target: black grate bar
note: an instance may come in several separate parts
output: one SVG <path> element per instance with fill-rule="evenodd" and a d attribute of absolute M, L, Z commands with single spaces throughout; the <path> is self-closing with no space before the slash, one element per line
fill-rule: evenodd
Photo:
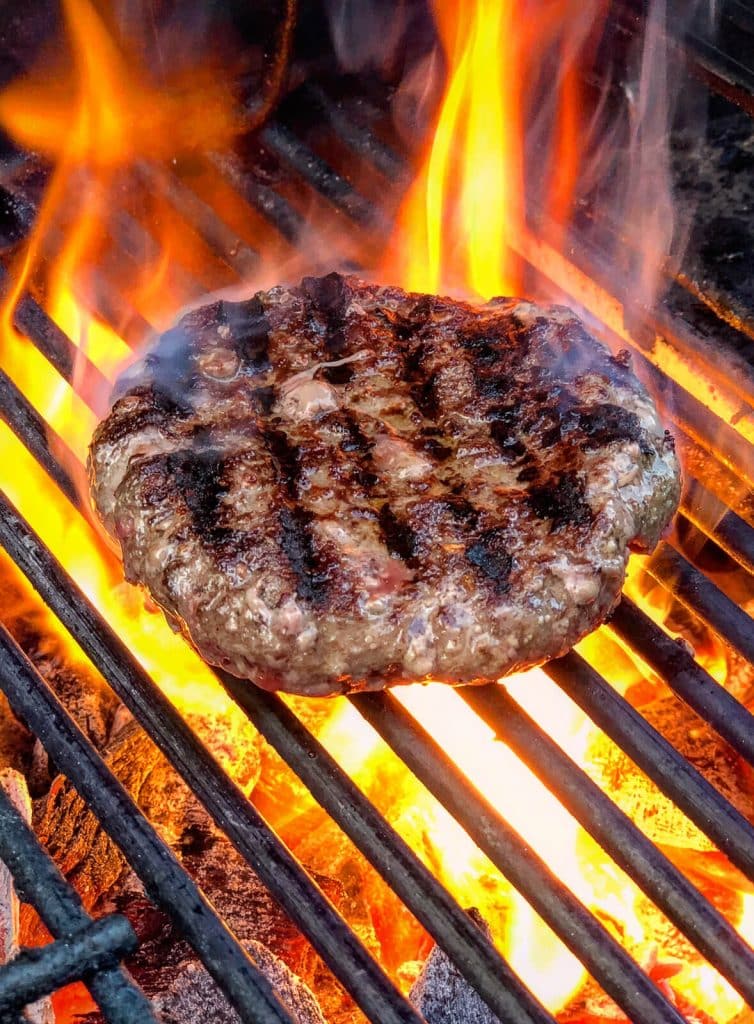
<path fill-rule="evenodd" d="M 686 519 L 708 538 L 712 540 L 731 558 L 749 572 L 754 574 L 754 527 L 719 500 L 705 487 L 695 479 L 686 480 L 686 488 L 681 503 L 682 512 Z"/>
<path fill-rule="evenodd" d="M 754 827 L 658 732 L 593 669 L 576 652 L 572 652 L 544 666 L 544 670 L 686 815 L 703 832 L 711 839 L 748 878 L 754 880 Z"/>
<path fill-rule="evenodd" d="M 121 849 L 141 878 L 151 898 L 175 920 L 245 1024 L 293 1024 L 291 1018 L 278 1002 L 269 983 L 218 917 L 209 903 L 146 819 L 4 627 L 0 626 L 0 685 L 14 711 L 38 738 L 56 764 L 90 806 L 112 839 Z"/>
<path fill-rule="evenodd" d="M 635 1024 L 680 1024 L 683 1018 L 650 979 L 601 924 L 553 874 L 543 862 L 478 791 L 419 723 L 405 711 L 395 697 L 386 693 L 362 693 L 350 698 L 355 707 L 389 744 L 424 785 L 447 809 L 479 847 L 520 892 Z"/>
<path fill-rule="evenodd" d="M 609 622 L 609 629 L 613 631 L 657 673 L 673 691 L 716 731 L 734 749 L 754 767 L 754 716 L 722 686 L 718 684 L 706 670 L 698 664 L 684 646 L 671 638 L 628 598 L 624 596 Z"/>
<path fill-rule="evenodd" d="M 683 604 L 713 630 L 718 636 L 737 650 L 746 659 L 754 665 L 754 620 L 711 581 L 668 543 L 661 543 L 655 553 L 646 564 L 646 572 L 666 588 Z"/>
<path fill-rule="evenodd" d="M 101 417 L 107 410 L 106 399 L 111 387 L 108 380 L 41 308 L 30 295 L 24 294 L 14 309 L 14 325 L 40 352 L 69 384 L 73 382 L 75 369 L 77 376 L 78 394 Z M 0 288 L 9 286 L 10 277 L 7 270 L 0 265 Z"/>
<path fill-rule="evenodd" d="M 23 951 L 0 969 L 0 1014 L 21 1008 L 72 982 L 112 966 L 137 948 L 138 940 L 128 920 L 120 915 L 111 915 L 91 923 L 71 937 L 55 941 L 37 949 Z M 146 1019 L 154 1021 L 152 1014 Z"/>
<path fill-rule="evenodd" d="M 408 164 L 389 145 L 382 141 L 368 128 L 352 119 L 338 102 L 330 98 L 320 85 L 310 82 L 303 87 L 302 92 L 331 125 L 336 135 L 353 150 L 370 163 L 384 176 L 392 182 L 405 178 L 409 170 Z"/>
<path fill-rule="evenodd" d="M 694 944 L 707 960 L 725 976 L 750 1005 L 754 1005 L 754 953 L 725 919 L 612 801 L 531 718 L 517 703 L 504 687 L 494 685 L 467 689 L 460 692 L 466 702 L 525 763 L 614 860 Z"/>
<path fill-rule="evenodd" d="M 508 1024 L 554 1024 L 554 1019 L 523 985 L 484 934 L 421 862 L 400 836 L 387 822 L 319 742 L 279 698 L 218 669 L 217 674 L 229 694 L 247 714 L 255 726 L 303 781 L 317 801 L 334 819 L 454 962 L 466 978 L 485 1000 L 492 1011 Z"/>
<path fill-rule="evenodd" d="M 206 809 L 371 1020 L 386 1024 L 419 1024 L 421 1018 L 399 992 L 324 895 L 234 783 L 229 778 L 124 645 L 4 495 L 0 494 L 0 542 L 48 605 L 52 609 L 152 739 L 202 801 Z"/>
<path fill-rule="evenodd" d="M 137 171 L 148 191 L 163 195 L 191 228 L 199 235 L 216 257 L 241 278 L 251 274 L 259 267 L 259 253 L 242 240 L 232 228 L 228 226 L 215 210 L 179 179 L 161 171 L 146 160 L 137 165 Z"/>
<path fill-rule="evenodd" d="M 77 893 L 65 880 L 54 862 L 41 846 L 33 830 L 23 819 L 4 792 L 0 788 L 0 859 L 5 863 L 13 878 L 15 888 L 20 898 L 33 906 L 55 939 L 70 938 L 90 925 L 92 919 L 83 906 Z M 154 1020 L 148 1000 L 120 967 L 108 967 L 86 979 L 87 985 L 111 1024 L 148 1024 Z"/>
<path fill-rule="evenodd" d="M 298 241 L 305 225 L 305 220 L 299 212 L 270 186 L 260 183 L 254 175 L 247 172 L 236 158 L 214 153 L 210 158 L 214 166 L 247 201 L 251 205 L 276 228 L 282 237 L 294 244 Z"/>
<path fill-rule="evenodd" d="M 362 226 L 377 226 L 381 220 L 376 208 L 345 179 L 310 149 L 291 130 L 276 122 L 268 122 L 261 131 L 259 137 L 263 144 L 281 158 L 314 189 L 335 206 L 347 214 L 351 220 Z"/>
<path fill-rule="evenodd" d="M 48 437 L 51 432 L 42 418 L 19 390 L 11 379 L 0 368 L 0 417 L 27 448 L 37 461 L 60 488 L 66 497 L 79 511 L 83 511 L 81 500 L 73 480 L 60 461 L 52 452 L 49 445 Z M 56 444 L 66 450 L 66 461 L 73 466 L 77 460 L 64 443 L 56 435 Z"/>

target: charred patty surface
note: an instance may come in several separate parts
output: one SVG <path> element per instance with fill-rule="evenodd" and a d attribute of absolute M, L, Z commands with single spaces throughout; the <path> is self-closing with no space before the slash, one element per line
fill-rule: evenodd
<path fill-rule="evenodd" d="M 368 284 L 333 273 L 257 294 L 246 302 L 216 302 L 184 317 L 120 386 L 120 396 L 92 439 L 90 469 L 94 500 L 107 530 L 120 544 L 128 578 L 143 584 L 206 659 L 265 687 L 319 696 L 428 678 L 457 683 L 488 681 L 560 654 L 604 619 L 620 595 L 629 548 L 652 549 L 678 503 L 680 478 L 671 437 L 662 429 L 653 403 L 623 357 L 612 357 L 569 310 L 505 298 L 478 305 Z"/>

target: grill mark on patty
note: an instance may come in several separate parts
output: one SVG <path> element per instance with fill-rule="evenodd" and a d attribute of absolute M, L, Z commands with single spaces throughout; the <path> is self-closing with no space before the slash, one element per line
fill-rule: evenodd
<path fill-rule="evenodd" d="M 467 544 L 465 552 L 467 560 L 489 581 L 497 594 L 502 594 L 508 591 L 510 587 L 510 576 L 513 566 L 513 559 L 506 545 L 506 537 L 504 529 L 500 527 L 493 527 L 484 531 L 475 539 Z"/>
<path fill-rule="evenodd" d="M 531 488 L 528 497 L 529 504 L 537 517 L 546 520 L 552 520 L 554 533 L 568 525 L 584 525 L 591 521 L 592 513 L 585 499 L 584 483 L 575 472 L 567 471 L 553 476 L 543 485 Z"/>
<path fill-rule="evenodd" d="M 587 435 L 586 448 L 591 449 L 603 447 L 615 441 L 629 440 L 638 443 L 642 454 L 652 454 L 653 450 L 649 444 L 636 413 L 613 404 L 605 403 L 592 408 L 579 411 L 579 427 Z"/>
<path fill-rule="evenodd" d="M 353 459 L 352 478 L 364 491 L 367 498 L 372 500 L 380 482 L 372 458 L 373 442 L 366 436 L 353 412 L 348 407 L 343 407 L 335 413 L 330 414 L 329 420 L 343 436 L 341 450 Z"/>
<path fill-rule="evenodd" d="M 410 567 L 415 567 L 418 553 L 418 543 L 416 535 L 410 524 L 396 515 L 389 503 L 386 502 L 380 509 L 378 517 L 382 540 L 389 552 L 399 558 Z"/>
<path fill-rule="evenodd" d="M 225 453 L 219 448 L 210 445 L 182 450 L 168 454 L 165 458 L 166 472 L 188 509 L 197 535 L 212 546 L 220 545 L 229 538 L 231 531 L 219 521 L 222 499 L 229 493 L 224 481 Z"/>
<path fill-rule="evenodd" d="M 263 441 L 273 463 L 280 493 L 280 503 L 277 511 L 281 549 L 293 574 L 298 597 L 312 606 L 319 607 L 326 605 L 329 597 L 328 575 L 316 546 L 312 530 L 313 514 L 300 505 L 298 489 L 299 470 L 297 449 L 282 430 L 266 427 L 261 432 Z"/>

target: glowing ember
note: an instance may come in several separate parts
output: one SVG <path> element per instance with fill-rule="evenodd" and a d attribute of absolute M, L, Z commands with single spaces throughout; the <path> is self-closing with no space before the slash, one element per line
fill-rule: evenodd
<path fill-rule="evenodd" d="M 92 385 L 94 367 L 110 383 L 149 329 L 165 327 L 184 304 L 231 282 L 191 219 L 180 214 L 180 187 L 189 182 L 181 158 L 190 155 L 190 186 L 240 238 L 254 244 L 257 219 L 213 167 L 212 153 L 226 149 L 242 125 L 232 97 L 232 71 L 222 76 L 212 64 L 192 65 L 171 80 L 156 82 L 144 67 L 134 40 L 89 0 L 63 0 L 69 49 L 64 66 L 40 67 L 0 95 L 0 124 L 15 140 L 55 163 L 33 233 L 17 258 L 0 316 L 0 364 L 71 450 L 67 465 L 76 478 L 105 396 Z M 465 4 L 436 1 L 435 14 L 447 61 L 447 84 L 438 119 L 380 272 L 406 288 L 488 297 L 521 289 L 525 260 L 630 345 L 623 307 L 560 252 L 581 160 L 582 116 L 578 70 L 592 49 L 607 5 L 597 2 L 486 0 Z M 428 686 L 402 689 L 396 695 L 532 848 L 669 991 L 726 1024 L 744 1008 L 740 997 L 697 957 L 677 966 L 671 941 L 658 947 L 657 933 L 677 936 L 628 879 L 570 817 L 555 798 L 449 688 Z M 552 1011 L 566 1010 L 590 986 L 583 968 L 346 701 L 292 703 L 333 754 L 462 904 L 479 908 L 513 967 Z M 0 423 L 3 487 L 85 592 L 183 712 L 208 707 L 246 727 L 207 668 L 122 578 L 120 567 L 91 523 L 72 509 L 7 427 Z M 541 671 L 506 681 L 513 696 L 602 787 L 611 788 L 603 766 L 614 753 L 609 742 Z M 543 53 L 558 54 L 558 74 L 551 91 L 552 131 L 539 190 L 554 229 L 547 243 L 526 228 L 525 135 L 533 83 Z M 253 797 L 306 862 L 331 854 L 318 840 L 337 832 L 301 787 L 278 769 L 271 783 L 262 782 Z M 418 925 L 396 910 L 384 883 L 365 867 L 357 883 L 381 946 L 383 961 L 405 989 L 411 981 L 410 963 L 426 954 L 428 942 Z M 45 309 L 80 350 L 72 388 L 14 327 L 16 304 L 25 292 L 44 298 Z M 580 645 L 585 657 L 639 704 L 655 699 L 660 683 L 604 629 Z M 754 438 L 750 422 L 734 419 L 735 408 L 713 383 L 693 375 L 672 345 L 657 338 L 648 357 L 745 436 Z M 119 262 L 107 247 L 124 194 L 155 242 L 142 258 Z M 654 620 L 664 622 L 671 607 L 668 589 L 647 582 L 638 563 L 629 591 Z M 728 912 L 745 938 L 754 939 L 754 898 L 729 884 Z M 710 644 L 703 662 L 722 684 L 728 667 L 724 651 Z M 275 240 L 253 283 L 269 283 L 279 267 Z M 84 657 L 48 612 L 42 613 L 74 663 Z M 129 315 L 112 314 L 111 292 L 126 296 Z M 639 794 L 645 810 L 658 811 L 650 784 Z"/>

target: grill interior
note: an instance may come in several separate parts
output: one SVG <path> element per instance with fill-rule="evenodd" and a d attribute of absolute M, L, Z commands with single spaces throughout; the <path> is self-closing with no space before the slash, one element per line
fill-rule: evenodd
<path fill-rule="evenodd" d="M 754 564 L 754 457 L 741 422 L 750 422 L 754 358 L 750 258 L 740 239 L 754 229 L 745 182 L 730 190 L 723 211 L 703 204 L 694 230 L 710 244 L 696 247 L 649 316 L 649 328 L 677 350 L 686 366 L 708 373 L 738 409 L 736 424 L 727 423 L 658 366 L 646 334 L 632 335 L 630 298 L 614 294 L 625 316 L 598 326 L 608 343 L 631 348 L 637 370 L 665 405 L 687 470 L 678 530 L 652 558 L 647 571 L 675 602 L 754 671 L 754 627 L 745 601 L 737 602 L 719 586 L 719 567 L 736 571 L 750 589 Z M 0 543 L 243 857 L 370 1021 L 387 1024 L 422 1020 L 320 888 L 219 764 L 5 494 L 0 497 Z M 374 83 L 312 75 L 249 138 L 245 157 L 220 168 L 226 180 L 281 239 L 295 246 L 307 225 L 295 197 L 305 192 L 340 230 L 356 238 L 368 227 L 371 246 L 378 243 L 409 174 L 410 152 L 384 129 L 387 92 Z M 182 931 L 243 1022 L 293 1022 L 270 983 L 114 776 L 5 627 L 0 632 L 0 685 L 16 715 L 29 726 L 129 860 L 149 894 Z M 554 1021 L 489 940 L 283 700 L 217 670 L 223 688 L 450 958 L 496 1017 L 510 1024 Z M 351 696 L 352 704 L 584 964 L 589 973 L 634 1024 L 667 1024 L 688 1019 L 646 969 L 631 958 L 608 927 L 587 910 L 455 765 L 430 734 L 389 692 Z M 707 898 L 515 701 L 504 685 L 461 691 L 463 699 L 543 782 L 645 894 L 754 1008 L 754 953 Z M 93 922 L 10 801 L 0 792 L 0 853 L 25 901 L 34 905 L 56 942 L 0 968 L 0 1020 L 21 1021 L 24 1006 L 73 979 L 84 979 L 109 1022 L 152 1020 L 152 1011 L 119 962 L 134 949 L 135 935 L 119 914 Z M 745 877 L 754 884 L 754 826 L 708 780 L 580 654 L 573 652 L 544 667 L 550 677 Z M 704 181 L 735 180 L 750 166 L 752 75 L 740 54 L 740 33 L 754 30 L 751 14 L 733 2 L 723 11 L 723 31 L 715 48 L 694 36 L 686 41 L 691 69 L 712 90 L 707 149 L 683 186 L 691 193 Z M 754 768 L 754 722 L 749 711 L 630 597 L 623 599 L 608 628 L 745 761 Z M 7 374 L 0 370 L 0 415 L 77 510 L 85 512 L 76 482 L 76 458 Z M 16 308 L 16 327 L 99 416 L 106 390 L 95 364 L 76 360 L 76 347 L 29 294 Z M 600 317 L 584 281 L 606 281 L 600 243 L 610 226 L 593 223 L 586 205 L 571 265 L 528 249 L 529 273 Z M 241 279 L 260 259 L 204 201 L 176 180 L 170 199 L 195 228 L 231 277 Z M 40 168 L 15 151 L 6 158 L 5 221 L 6 253 L 29 230 L 39 201 Z M 100 315 L 120 320 L 124 300 L 102 286 Z M 613 32 L 632 32 L 631 6 L 615 9 Z M 151 244 L 135 221 L 127 233 L 137 251 Z M 373 202 L 376 181 L 391 181 L 383 207 Z M 737 223 L 738 233 L 722 231 L 725 220 Z M 125 318 L 136 335 L 139 317 Z"/>

